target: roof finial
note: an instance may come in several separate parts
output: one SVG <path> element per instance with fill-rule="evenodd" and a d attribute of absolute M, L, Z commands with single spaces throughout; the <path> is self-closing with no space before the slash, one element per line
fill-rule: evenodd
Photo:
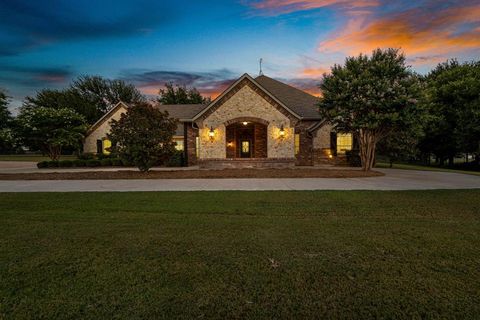
<path fill-rule="evenodd" d="M 259 63 L 259 68 L 260 66 L 259 71 L 259 76 L 263 75 L 262 67 L 263 59 L 264 58 L 260 58 Z"/>

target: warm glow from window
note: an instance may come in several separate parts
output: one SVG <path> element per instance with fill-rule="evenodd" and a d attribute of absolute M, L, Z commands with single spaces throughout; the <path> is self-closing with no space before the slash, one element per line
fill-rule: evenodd
<path fill-rule="evenodd" d="M 195 140 L 195 149 L 196 157 L 199 158 L 200 146 L 200 141 L 199 137 L 196 137 Z"/>
<path fill-rule="evenodd" d="M 242 153 L 249 153 L 250 148 L 249 145 L 249 141 L 242 141 Z"/>
<path fill-rule="evenodd" d="M 299 153 L 300 149 L 300 134 L 295 134 L 294 137 L 294 141 L 295 155 L 297 155 Z"/>
<path fill-rule="evenodd" d="M 179 151 L 183 151 L 184 149 L 184 140 L 182 139 L 174 139 L 175 145 L 175 149 Z"/>
<path fill-rule="evenodd" d="M 106 139 L 104 141 L 103 139 L 103 144 L 102 153 L 106 155 L 109 155 L 111 152 L 108 150 L 106 150 L 112 146 L 110 145 L 112 145 L 110 140 Z"/>
<path fill-rule="evenodd" d="M 352 134 L 348 133 L 344 134 L 340 133 L 337 133 L 337 154 L 345 154 L 346 151 L 352 150 L 353 141 L 353 137 Z"/>

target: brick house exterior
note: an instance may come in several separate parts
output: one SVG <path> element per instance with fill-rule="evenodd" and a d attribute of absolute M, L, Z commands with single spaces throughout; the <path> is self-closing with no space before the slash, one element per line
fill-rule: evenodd
<path fill-rule="evenodd" d="M 263 75 L 254 79 L 247 74 L 244 74 L 212 102 L 205 105 L 156 105 L 160 110 L 168 112 L 170 116 L 179 120 L 174 139 L 177 143 L 177 149 L 183 151 L 186 165 L 196 165 L 211 168 L 252 167 L 281 167 L 297 165 L 308 166 L 339 161 L 345 151 L 352 147 L 353 139 L 344 134 L 337 139 L 330 124 L 322 119 L 318 111 L 318 98 L 298 89 Z M 109 131 L 111 119 L 118 119 L 122 113 L 127 112 L 129 106 L 120 102 L 95 124 L 89 129 L 84 144 L 84 152 L 93 153 L 105 152 L 105 146 L 110 142 L 106 138 Z"/>

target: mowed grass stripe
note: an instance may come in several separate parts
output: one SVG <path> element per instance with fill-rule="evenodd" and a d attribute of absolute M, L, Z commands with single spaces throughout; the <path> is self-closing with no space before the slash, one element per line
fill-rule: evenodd
<path fill-rule="evenodd" d="M 258 192 L 29 193 L 0 195 L 0 318 L 219 318 L 402 318 L 423 317 L 474 318 L 480 314 L 480 236 L 480 190 L 440 191 Z"/>

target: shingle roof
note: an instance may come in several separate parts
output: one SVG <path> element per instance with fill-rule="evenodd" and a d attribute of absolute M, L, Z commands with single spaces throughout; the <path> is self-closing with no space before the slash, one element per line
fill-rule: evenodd
<path fill-rule="evenodd" d="M 303 118 L 308 119 L 321 119 L 318 109 L 318 98 L 303 91 L 281 82 L 263 75 L 256 77 L 255 81 L 272 95 L 274 96 L 286 106 Z"/>
<path fill-rule="evenodd" d="M 170 117 L 176 118 L 182 121 L 191 121 L 191 119 L 205 108 L 208 106 L 205 104 L 179 104 L 177 105 L 155 105 L 155 107 L 162 111 L 167 111 Z"/>

